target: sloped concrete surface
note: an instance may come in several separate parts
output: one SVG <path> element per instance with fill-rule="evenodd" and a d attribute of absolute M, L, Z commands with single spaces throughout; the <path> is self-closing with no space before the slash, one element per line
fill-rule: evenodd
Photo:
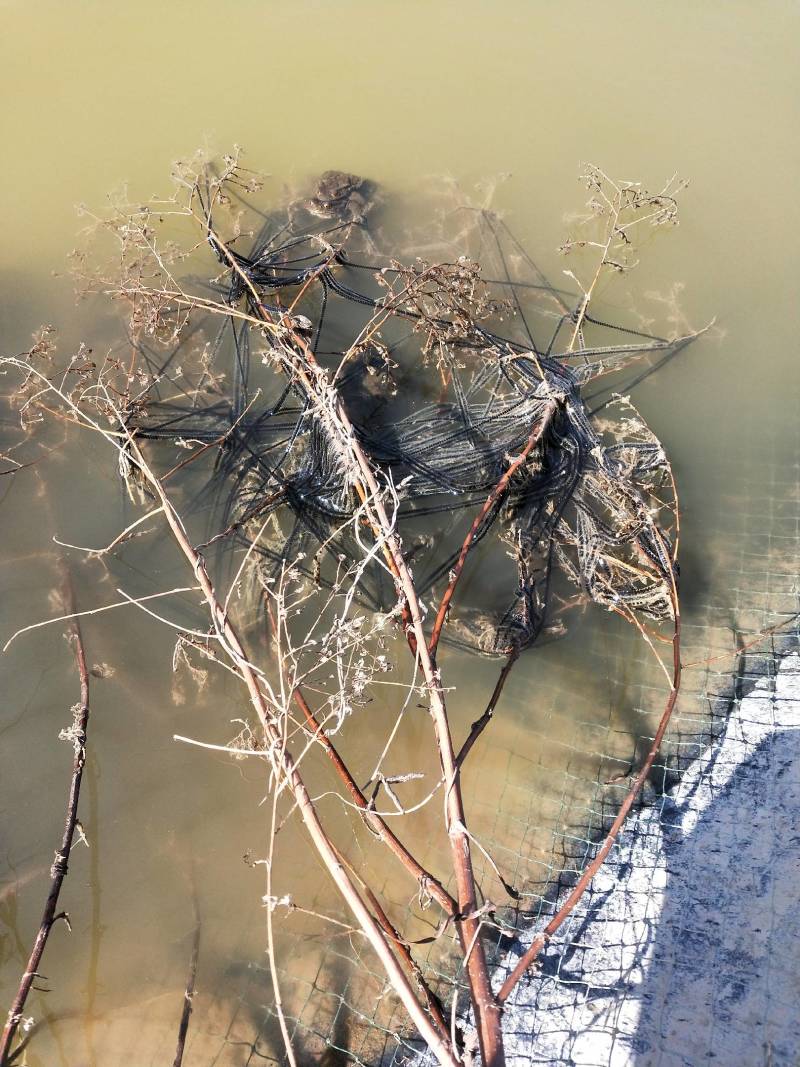
<path fill-rule="evenodd" d="M 764 679 L 733 708 L 720 736 L 692 763 L 673 792 L 632 815 L 613 854 L 577 910 L 541 958 L 541 968 L 520 986 L 507 1008 L 506 1025 L 509 1067 L 536 1064 L 565 1064 L 579 1067 L 689 1067 L 714 1063 L 727 1067 L 786 1067 L 800 1063 L 800 659 L 792 654 L 781 660 L 776 679 Z"/>

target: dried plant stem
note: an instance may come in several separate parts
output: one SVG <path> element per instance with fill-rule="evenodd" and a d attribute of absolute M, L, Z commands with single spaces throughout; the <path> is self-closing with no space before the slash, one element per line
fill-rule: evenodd
<path fill-rule="evenodd" d="M 196 898 L 194 902 L 195 918 L 195 923 L 189 969 L 179 1027 L 178 1038 L 175 1057 L 173 1063 L 173 1067 L 181 1067 L 190 1018 L 192 1011 L 200 944 L 201 925 L 197 909 Z"/>
<path fill-rule="evenodd" d="M 583 293 L 580 305 L 575 316 L 573 332 L 566 351 L 573 352 L 579 339 L 593 294 L 601 275 L 619 219 L 619 212 L 617 208 L 613 213 L 613 218 L 608 228 L 606 240 L 594 275 L 588 288 Z"/>
<path fill-rule="evenodd" d="M 269 835 L 269 848 L 265 865 L 266 875 L 266 907 L 267 953 L 276 1011 L 289 1067 L 298 1067 L 284 1012 L 276 958 L 273 922 L 274 901 L 272 876 L 274 863 L 278 797 L 279 791 L 275 788 L 272 795 L 271 816 Z"/>
<path fill-rule="evenodd" d="M 58 918 L 67 918 L 64 913 L 56 914 L 61 887 L 68 870 L 68 863 L 75 830 L 82 778 L 86 755 L 85 748 L 89 714 L 89 674 L 80 626 L 77 618 L 71 618 L 69 627 L 80 683 L 80 702 L 75 710 L 72 736 L 74 748 L 73 768 L 69 791 L 64 830 L 61 843 L 51 868 L 51 884 L 38 931 L 0 1040 L 0 1067 L 5 1067 L 9 1062 L 10 1047 L 24 1013 L 26 1001 L 35 980 L 51 929 Z M 74 597 L 70 576 L 62 563 L 61 591 L 66 614 L 74 613 Z"/>
<path fill-rule="evenodd" d="M 513 476 L 525 462 L 545 432 L 558 406 L 555 400 L 550 400 L 545 406 L 541 419 L 531 433 L 521 453 L 512 460 L 504 473 L 489 494 L 481 510 L 475 518 L 464 540 L 457 560 L 450 574 L 450 581 L 442 597 L 437 613 L 428 647 L 432 655 L 435 655 L 447 613 L 471 547 L 485 519 L 505 493 Z"/>
<path fill-rule="evenodd" d="M 337 415 L 347 436 L 348 449 L 358 464 L 375 518 L 375 525 L 384 538 L 396 571 L 400 592 L 405 598 L 414 635 L 416 653 L 429 696 L 430 709 L 445 786 L 445 817 L 458 893 L 459 917 L 457 923 L 462 949 L 474 944 L 465 963 L 484 1067 L 504 1067 L 505 1059 L 499 1006 L 492 992 L 485 953 L 475 912 L 478 908 L 476 888 L 457 766 L 441 680 L 432 655 L 428 650 L 416 588 L 388 514 L 372 467 L 360 446 L 341 404 L 337 402 Z"/>
<path fill-rule="evenodd" d="M 401 589 L 407 602 L 416 641 L 416 652 L 429 694 L 430 709 L 445 785 L 446 824 L 457 887 L 460 917 L 457 923 L 462 949 L 474 943 L 466 965 L 484 1067 L 503 1067 L 505 1060 L 499 1006 L 492 992 L 479 923 L 475 916 L 477 909 L 477 895 L 458 772 L 440 676 L 426 643 L 419 602 L 413 580 L 395 535 L 391 534 L 386 538 L 399 576 Z M 364 477 L 370 490 L 381 531 L 391 531 L 391 526 L 372 471 L 362 453 Z M 356 444 L 354 450 L 357 455 L 361 451 Z"/>
<path fill-rule="evenodd" d="M 159 481 L 148 465 L 137 445 L 131 437 L 129 445 L 131 455 L 164 509 L 164 514 L 176 543 L 191 566 L 204 595 L 212 620 L 244 682 L 268 742 L 270 758 L 277 781 L 285 780 L 289 785 L 307 830 L 330 875 L 379 959 L 393 988 L 401 1000 L 412 1021 L 441 1064 L 456 1067 L 458 1062 L 449 1044 L 443 1040 L 429 1018 L 387 942 L 386 935 L 365 904 L 343 866 L 333 845 L 321 824 L 312 800 L 291 756 L 284 748 L 282 736 L 266 702 L 256 674 L 250 664 L 234 627 L 218 600 L 203 560 L 190 543 L 182 523 Z"/>
<path fill-rule="evenodd" d="M 613 243 L 621 236 L 628 243 L 624 230 L 620 225 L 620 220 L 625 204 L 624 193 L 615 183 L 611 182 L 615 194 L 611 199 L 597 186 L 600 195 L 605 203 L 606 219 L 605 241 L 601 244 L 596 242 L 594 247 L 600 247 L 600 254 L 596 269 L 588 288 L 584 288 L 580 305 L 574 316 L 574 329 L 566 351 L 573 352 L 582 335 L 582 330 L 595 289 L 605 267 L 609 265 L 609 256 Z M 640 219 L 635 224 L 644 220 Z M 605 179 L 610 181 L 604 174 Z"/>
<path fill-rule="evenodd" d="M 379 923 L 391 941 L 415 983 L 424 997 L 429 1011 L 445 1040 L 448 1040 L 448 1028 L 440 1000 L 430 989 L 419 966 L 414 959 L 408 944 L 401 936 L 389 918 L 380 902 L 365 880 L 361 878 L 352 866 L 340 855 L 342 862 L 346 864 L 359 883 L 372 908 Z"/>
<path fill-rule="evenodd" d="M 316 739 L 321 744 L 357 807 L 363 812 L 365 821 L 373 832 L 388 846 L 419 884 L 421 893 L 431 895 L 449 916 L 454 917 L 458 910 L 457 903 L 431 873 L 424 869 L 396 836 L 379 814 L 371 809 L 369 802 L 353 778 L 351 773 L 310 708 L 301 690 L 295 689 L 293 695 Z"/>
<path fill-rule="evenodd" d="M 515 649 L 509 656 L 501 672 L 485 711 L 479 719 L 472 723 L 470 733 L 458 753 L 456 762 L 460 768 L 483 731 L 490 722 L 510 672 L 518 658 L 519 654 Z"/>

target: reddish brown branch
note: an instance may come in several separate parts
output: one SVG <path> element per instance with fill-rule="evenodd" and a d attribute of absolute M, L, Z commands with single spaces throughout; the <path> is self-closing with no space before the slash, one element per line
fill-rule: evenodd
<path fill-rule="evenodd" d="M 377 836 L 386 844 L 418 882 L 422 892 L 430 894 L 450 916 L 456 916 L 458 909 L 456 902 L 433 875 L 423 868 L 392 831 L 378 813 L 372 810 L 368 801 L 353 778 L 349 770 L 308 705 L 300 689 L 295 689 L 293 696 L 313 731 L 315 739 L 322 745 L 357 807 L 362 811 L 366 822 Z"/>
<path fill-rule="evenodd" d="M 427 1007 L 444 1040 L 449 1040 L 449 1034 L 442 1004 L 438 997 L 429 987 L 419 966 L 411 953 L 409 944 L 400 934 L 389 918 L 377 897 L 363 878 L 358 874 L 350 863 L 340 854 L 341 862 L 347 865 L 353 875 L 359 882 L 379 924 L 391 941 L 412 979 L 425 999 Z"/>
<path fill-rule="evenodd" d="M 648 777 L 657 756 L 679 694 L 681 677 L 680 642 L 680 616 L 677 604 L 677 597 L 673 587 L 673 604 L 675 611 L 675 626 L 673 638 L 673 678 L 669 696 L 651 746 L 642 766 L 623 801 L 616 817 L 593 860 L 586 868 L 567 898 L 547 925 L 535 939 L 503 983 L 497 998 L 501 1005 L 505 1002 L 521 978 L 536 960 L 543 948 L 573 910 L 610 852 L 633 804 Z"/>
<path fill-rule="evenodd" d="M 403 618 L 409 620 L 405 631 L 409 646 L 424 676 L 430 704 L 430 712 L 445 785 L 446 825 L 457 889 L 458 913 L 456 926 L 463 953 L 483 1064 L 487 1067 L 506 1067 L 499 1005 L 494 997 L 478 917 L 477 893 L 458 771 L 442 685 L 434 655 L 429 650 L 424 631 L 419 600 L 413 578 L 404 558 L 400 544 L 385 508 L 377 479 L 357 440 L 344 409 L 339 404 L 337 413 L 363 478 L 363 487 L 356 481 L 356 488 L 365 504 L 369 501 L 374 517 L 372 524 L 377 534 L 385 537 L 384 548 L 391 558 L 399 592 L 405 599 Z"/>
<path fill-rule="evenodd" d="M 401 546 L 385 507 L 376 476 L 357 439 L 344 408 L 338 402 L 336 411 L 346 442 L 342 442 L 344 456 L 351 448 L 364 484 L 355 483 L 359 495 L 372 512 L 372 526 L 384 539 L 384 549 L 391 557 L 399 593 L 404 596 L 409 620 L 406 632 L 408 643 L 425 679 L 430 705 L 430 711 L 445 787 L 446 826 L 457 889 L 458 911 L 456 925 L 465 963 L 482 1060 L 484 1067 L 506 1067 L 500 1009 L 492 990 L 478 913 L 477 893 L 458 771 L 442 684 L 433 654 L 429 651 L 423 627 L 421 608 L 413 578 L 402 552 Z"/>
<path fill-rule="evenodd" d="M 0 1067 L 5 1067 L 9 1062 L 10 1047 L 23 1015 L 27 998 L 35 980 L 39 975 L 39 967 L 50 932 L 57 919 L 65 916 L 56 914 L 60 890 L 68 869 L 68 863 L 77 821 L 77 814 L 83 770 L 86 756 L 85 750 L 89 711 L 89 675 L 80 626 L 78 619 L 72 619 L 68 625 L 80 682 L 80 702 L 74 710 L 73 723 L 70 733 L 74 748 L 73 768 L 69 791 L 64 829 L 61 844 L 51 868 L 51 884 L 38 931 L 0 1040 Z M 66 614 L 74 612 L 74 597 L 69 573 L 62 562 L 62 597 Z"/>
<path fill-rule="evenodd" d="M 512 460 L 504 473 L 489 494 L 481 510 L 475 518 L 462 545 L 458 558 L 450 574 L 450 580 L 440 603 L 429 643 L 431 655 L 435 654 L 449 607 L 462 572 L 470 549 L 481 527 L 488 515 L 505 493 L 513 476 L 525 462 L 544 433 L 557 406 L 555 399 L 546 403 L 540 422 L 532 431 L 521 453 Z"/>
<path fill-rule="evenodd" d="M 181 1067 L 190 1018 L 192 1011 L 199 954 L 201 925 L 197 909 L 197 903 L 195 898 L 195 926 L 190 961 L 189 972 L 186 985 L 177 1041 L 176 1053 L 173 1063 L 173 1067 Z"/>
<path fill-rule="evenodd" d="M 483 714 L 480 718 L 472 723 L 470 733 L 461 748 L 456 758 L 456 761 L 459 771 L 476 741 L 489 723 L 502 693 L 507 678 L 520 653 L 515 650 L 509 656 L 501 672 L 491 697 Z"/>

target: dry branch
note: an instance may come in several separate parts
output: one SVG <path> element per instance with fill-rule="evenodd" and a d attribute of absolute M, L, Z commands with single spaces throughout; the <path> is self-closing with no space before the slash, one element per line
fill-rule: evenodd
<path fill-rule="evenodd" d="M 190 1017 L 192 1012 L 200 945 L 201 926 L 199 916 L 197 912 L 197 902 L 194 898 L 195 922 L 187 981 L 184 995 L 175 1056 L 172 1067 L 181 1067 L 183 1058 Z"/>
<path fill-rule="evenodd" d="M 12 1043 L 23 1016 L 27 999 L 34 982 L 39 975 L 39 968 L 51 929 L 60 917 L 68 923 L 66 913 L 56 913 L 61 888 L 68 869 L 68 863 L 75 831 L 82 778 L 86 755 L 86 741 L 89 716 L 89 674 L 80 625 L 76 618 L 71 618 L 68 630 L 73 648 L 80 685 L 80 700 L 73 710 L 73 724 L 64 734 L 73 745 L 73 767 L 69 790 L 63 836 L 51 869 L 51 884 L 41 920 L 27 964 L 9 1012 L 0 1041 L 0 1067 L 5 1067 L 10 1061 Z M 60 566 L 62 599 L 66 614 L 74 613 L 74 594 L 69 573 L 63 562 Z"/>
<path fill-rule="evenodd" d="M 324 748 L 353 801 L 363 814 L 364 820 L 374 833 L 387 845 L 418 883 L 421 896 L 431 895 L 451 918 L 457 915 L 457 904 L 436 878 L 428 871 L 424 869 L 388 826 L 383 818 L 373 809 L 316 717 L 312 712 L 301 690 L 295 689 L 293 695 L 312 731 L 312 735 Z"/>
<path fill-rule="evenodd" d="M 681 643 L 681 630 L 677 588 L 673 579 L 672 591 L 675 614 L 673 641 L 673 666 L 672 683 L 666 704 L 649 750 L 626 795 L 613 822 L 591 862 L 585 868 L 576 884 L 553 917 L 519 960 L 503 983 L 498 994 L 498 1001 L 503 1005 L 521 978 L 533 966 L 544 947 L 574 909 L 588 888 L 595 875 L 606 860 L 633 805 L 651 771 L 660 749 L 680 692 L 682 666 L 680 657 Z"/>
<path fill-rule="evenodd" d="M 458 558 L 451 572 L 449 583 L 442 597 L 434 624 L 429 644 L 430 653 L 435 656 L 441 634 L 454 593 L 473 543 L 489 513 L 495 508 L 507 490 L 514 475 L 523 465 L 545 433 L 557 408 L 556 400 L 546 402 L 540 421 L 531 432 L 521 453 L 512 459 L 507 469 L 492 490 L 480 511 L 473 521 L 460 550 Z"/>
<path fill-rule="evenodd" d="M 480 718 L 474 721 L 471 726 L 469 735 L 464 742 L 457 756 L 457 763 L 460 769 L 472 748 L 491 720 L 500 698 L 509 674 L 519 656 L 518 652 L 514 649 L 509 655 L 496 684 L 486 708 Z"/>

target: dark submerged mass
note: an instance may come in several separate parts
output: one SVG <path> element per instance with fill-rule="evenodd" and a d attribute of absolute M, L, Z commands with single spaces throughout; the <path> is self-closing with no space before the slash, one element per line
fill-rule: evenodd
<path fill-rule="evenodd" d="M 532 644 L 546 626 L 557 571 L 589 599 L 622 613 L 638 612 L 657 620 L 670 616 L 673 564 L 669 533 L 653 518 L 667 504 L 672 478 L 661 446 L 633 411 L 614 421 L 603 388 L 586 401 L 588 383 L 647 359 L 632 385 L 677 353 L 692 337 L 669 340 L 583 316 L 579 346 L 560 347 L 578 319 L 577 306 L 548 282 L 501 221 L 489 212 L 469 208 L 468 240 L 497 277 L 487 282 L 476 262 L 462 255 L 448 262 L 406 264 L 374 250 L 388 237 L 365 222 L 374 198 L 374 184 L 344 171 L 325 171 L 312 195 L 270 215 L 247 253 L 232 251 L 238 268 L 220 290 L 227 304 L 275 310 L 290 307 L 321 366 L 326 368 L 366 453 L 399 500 L 397 521 L 406 552 L 420 561 L 414 574 L 420 594 L 446 581 L 471 521 L 537 427 L 541 438 L 475 531 L 475 550 L 493 581 L 483 600 L 497 602 L 498 579 L 507 574 L 504 603 L 467 605 L 450 632 L 451 639 L 489 654 L 513 654 Z M 213 366 L 227 370 L 228 393 L 176 401 L 170 367 L 189 364 L 185 353 L 148 357 L 160 370 L 159 383 L 131 415 L 130 425 L 147 438 L 225 440 L 204 499 L 212 498 L 231 540 L 274 511 L 277 521 L 272 535 L 257 546 L 268 570 L 302 555 L 313 580 L 328 583 L 342 561 L 362 558 L 350 523 L 359 500 L 301 386 L 267 353 L 255 359 L 254 348 L 264 343 L 256 326 L 231 316 L 212 336 Z M 391 609 L 397 594 L 383 570 L 375 564 L 361 588 L 362 599 L 375 610 Z M 525 269 L 511 274 L 512 257 Z"/>

